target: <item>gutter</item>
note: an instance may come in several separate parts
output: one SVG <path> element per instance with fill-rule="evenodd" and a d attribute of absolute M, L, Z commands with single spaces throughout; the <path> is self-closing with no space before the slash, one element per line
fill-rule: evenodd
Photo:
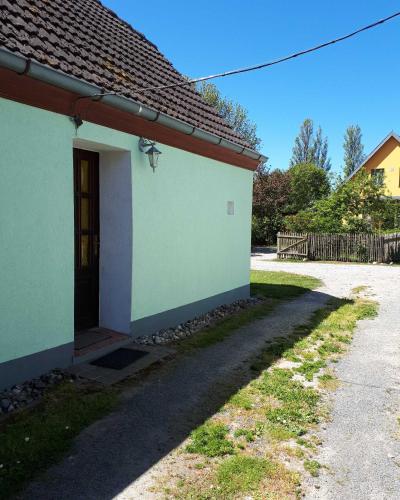
<path fill-rule="evenodd" d="M 197 138 L 215 145 L 218 145 L 242 155 L 261 162 L 266 162 L 269 158 L 248 148 L 240 146 L 233 142 L 172 117 L 162 112 L 158 112 L 151 108 L 132 99 L 118 95 L 105 95 L 101 97 L 101 101 L 110 106 L 141 117 L 149 121 L 156 122 L 169 128 Z M 82 97 L 91 97 L 103 93 L 103 89 L 60 71 L 51 68 L 35 61 L 13 53 L 4 48 L 0 48 L 0 67 L 4 67 L 23 75 L 27 75 L 33 78 L 52 85 L 75 93 Z"/>

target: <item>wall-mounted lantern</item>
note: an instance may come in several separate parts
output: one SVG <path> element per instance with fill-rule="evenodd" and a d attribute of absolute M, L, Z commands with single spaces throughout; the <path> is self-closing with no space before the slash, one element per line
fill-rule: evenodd
<path fill-rule="evenodd" d="M 154 173 L 156 168 L 157 168 L 158 164 L 159 155 L 162 154 L 155 146 L 155 142 L 150 141 L 141 137 L 139 140 L 139 150 L 147 155 L 149 160 L 150 166 L 153 170 Z"/>

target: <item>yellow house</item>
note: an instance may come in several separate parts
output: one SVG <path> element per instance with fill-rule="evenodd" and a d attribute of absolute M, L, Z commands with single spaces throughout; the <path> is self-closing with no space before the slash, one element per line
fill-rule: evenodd
<path fill-rule="evenodd" d="M 358 171 L 363 170 L 375 177 L 377 182 L 385 186 L 385 195 L 400 199 L 400 136 L 391 132 L 371 153 L 363 162 L 349 177 L 350 180 Z"/>

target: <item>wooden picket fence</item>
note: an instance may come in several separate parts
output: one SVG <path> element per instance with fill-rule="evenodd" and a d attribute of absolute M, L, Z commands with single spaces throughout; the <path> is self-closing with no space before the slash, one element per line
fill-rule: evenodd
<path fill-rule="evenodd" d="M 279 232 L 277 239 L 277 251 L 279 259 L 300 259 L 354 262 L 376 262 L 381 263 L 400 262 L 400 233 L 389 234 L 387 235 L 379 234 L 357 233 L 336 234 L 318 233 L 283 233 Z"/>

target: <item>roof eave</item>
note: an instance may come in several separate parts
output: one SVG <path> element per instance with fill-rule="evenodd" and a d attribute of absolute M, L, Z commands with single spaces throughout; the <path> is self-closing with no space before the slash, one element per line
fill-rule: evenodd
<path fill-rule="evenodd" d="M 267 157 L 254 150 L 247 148 L 214 134 L 158 111 L 132 99 L 121 95 L 110 95 L 102 96 L 102 102 L 110 106 L 141 117 L 152 122 L 157 122 L 171 129 L 193 136 L 210 143 L 230 150 L 259 162 L 264 163 L 268 161 Z M 31 77 L 49 84 L 71 91 L 81 96 L 85 96 L 89 97 L 103 93 L 103 89 L 87 82 L 70 75 L 14 53 L 4 48 L 0 48 L 0 66 Z"/>

